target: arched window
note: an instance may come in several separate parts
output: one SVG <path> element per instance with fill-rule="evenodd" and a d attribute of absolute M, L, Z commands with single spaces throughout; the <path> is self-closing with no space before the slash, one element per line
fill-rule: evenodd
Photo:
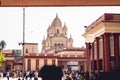
<path fill-rule="evenodd" d="M 58 42 L 58 47 L 60 47 L 60 44 Z"/>
<path fill-rule="evenodd" d="M 57 44 L 55 42 L 55 47 L 57 47 Z"/>
<path fill-rule="evenodd" d="M 57 29 L 57 34 L 59 34 L 59 29 Z"/>
<path fill-rule="evenodd" d="M 48 48 L 50 46 L 48 42 Z"/>
<path fill-rule="evenodd" d="M 53 35 L 53 30 L 52 33 Z"/>
<path fill-rule="evenodd" d="M 64 47 L 63 43 L 62 45 L 61 43 L 61 47 Z"/>
<path fill-rule="evenodd" d="M 26 53 L 28 53 L 28 49 L 26 49 Z"/>

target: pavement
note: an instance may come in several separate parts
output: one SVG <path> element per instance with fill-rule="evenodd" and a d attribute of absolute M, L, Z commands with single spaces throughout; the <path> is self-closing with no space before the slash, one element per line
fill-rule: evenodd
<path fill-rule="evenodd" d="M 14 78 L 10 77 L 9 80 L 18 80 L 18 78 Z M 0 80 L 7 80 L 7 78 L 5 77 L 1 79 Z M 43 80 L 40 78 L 38 78 L 38 80 Z M 23 79 L 21 78 L 20 78 L 21 80 Z M 34 80 L 34 78 L 31 79 Z M 27 79 L 29 80 L 29 78 Z M 24 80 L 25 80 L 25 79 L 24 78 Z"/>

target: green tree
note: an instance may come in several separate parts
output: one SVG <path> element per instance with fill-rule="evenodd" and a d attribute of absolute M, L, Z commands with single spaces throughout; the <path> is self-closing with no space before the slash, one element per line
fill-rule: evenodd
<path fill-rule="evenodd" d="M 0 43 L 0 51 L 4 49 L 6 45 L 6 43 L 3 39 Z"/>

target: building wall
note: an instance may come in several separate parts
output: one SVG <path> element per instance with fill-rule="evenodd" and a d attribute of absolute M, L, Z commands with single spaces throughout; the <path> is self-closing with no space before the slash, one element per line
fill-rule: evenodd
<path fill-rule="evenodd" d="M 92 66 L 91 67 L 92 67 L 92 71 L 96 71 L 97 73 L 102 72 L 110 72 L 112 70 L 120 68 L 120 59 L 119 61 L 120 55 L 119 56 L 120 48 L 120 44 L 119 46 L 120 40 L 119 38 L 120 34 L 120 14 L 104 14 L 89 26 L 86 28 L 86 32 L 82 35 L 85 37 L 86 41 L 86 52 L 87 62 L 91 62 Z M 90 70 L 90 63 L 88 63 L 87 68 L 88 72 Z M 88 56 L 91 55 L 91 58 Z M 89 41 L 92 40 L 92 42 Z M 116 17 L 117 15 L 117 19 Z"/>
<path fill-rule="evenodd" d="M 24 53 L 25 55 L 34 54 L 32 53 L 37 54 L 38 52 L 38 43 L 25 43 L 24 48 Z"/>

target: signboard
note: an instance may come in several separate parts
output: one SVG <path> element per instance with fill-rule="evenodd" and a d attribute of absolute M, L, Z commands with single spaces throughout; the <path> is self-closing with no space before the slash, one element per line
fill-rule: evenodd
<path fill-rule="evenodd" d="M 66 65 L 77 66 L 78 66 L 78 61 L 71 61 L 66 63 L 68 64 Z"/>
<path fill-rule="evenodd" d="M 14 59 L 16 60 L 21 58 L 21 50 L 14 50 Z"/>

